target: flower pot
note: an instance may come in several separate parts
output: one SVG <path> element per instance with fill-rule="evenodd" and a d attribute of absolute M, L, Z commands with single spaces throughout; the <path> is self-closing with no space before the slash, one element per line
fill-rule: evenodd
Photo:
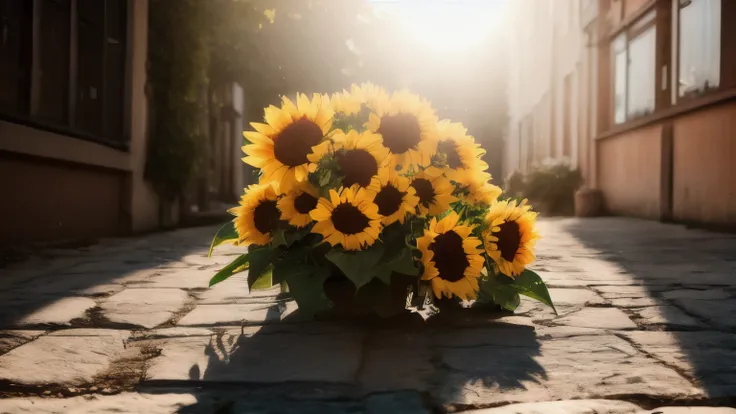
<path fill-rule="evenodd" d="M 323 319 L 370 319 L 374 317 L 391 318 L 407 314 L 406 306 L 407 290 L 415 285 L 417 278 L 394 273 L 391 278 L 391 282 L 387 285 L 382 281 L 376 278 L 357 290 L 355 284 L 338 271 L 334 271 L 332 276 L 327 279 L 323 286 L 325 294 L 333 302 L 333 307 L 330 312 L 322 315 Z"/>

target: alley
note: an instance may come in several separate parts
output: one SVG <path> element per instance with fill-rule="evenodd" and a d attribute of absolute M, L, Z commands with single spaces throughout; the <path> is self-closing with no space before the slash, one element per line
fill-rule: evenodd
<path fill-rule="evenodd" d="M 736 237 L 655 222 L 621 218 L 575 219 L 542 219 L 535 268 L 545 278 L 559 315 L 526 299 L 513 316 L 467 311 L 462 317 L 436 318 L 427 323 L 390 323 L 380 326 L 360 326 L 323 322 L 301 322 L 295 316 L 296 306 L 276 289 L 248 292 L 243 273 L 208 290 L 208 279 L 237 252 L 233 247 L 218 248 L 212 258 L 205 257 L 213 227 L 192 228 L 129 239 L 108 239 L 85 249 L 57 251 L 2 270 L 0 274 L 0 413 L 101 412 L 191 413 L 236 412 L 382 413 L 387 412 L 420 413 L 482 409 L 487 413 L 534 412 L 599 412 L 630 413 L 664 406 L 729 404 L 736 396 Z"/>

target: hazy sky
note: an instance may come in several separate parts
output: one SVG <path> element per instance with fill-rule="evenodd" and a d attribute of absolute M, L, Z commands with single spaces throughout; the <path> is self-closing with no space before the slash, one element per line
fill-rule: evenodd
<path fill-rule="evenodd" d="M 370 0 L 375 5 L 377 13 L 391 13 L 397 16 L 403 23 L 402 25 L 408 36 L 424 47 L 444 51 L 451 49 L 455 50 L 472 48 L 480 43 L 503 23 L 502 13 L 505 0 Z"/>

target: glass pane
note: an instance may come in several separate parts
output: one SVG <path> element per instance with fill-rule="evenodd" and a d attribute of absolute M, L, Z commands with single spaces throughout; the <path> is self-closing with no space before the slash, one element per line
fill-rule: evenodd
<path fill-rule="evenodd" d="M 92 134 L 100 134 L 102 130 L 102 92 L 104 55 L 104 24 L 105 10 L 103 1 L 95 0 L 78 0 L 78 11 L 77 42 L 78 52 L 76 106 L 76 128 Z"/>
<path fill-rule="evenodd" d="M 22 3 L 14 0 L 0 0 L 0 110 L 11 112 L 19 111 L 20 96 L 19 96 L 22 77 L 21 56 L 21 41 Z"/>
<path fill-rule="evenodd" d="M 113 139 L 121 139 L 123 131 L 123 116 L 125 69 L 125 41 L 126 13 L 124 0 L 107 0 L 106 11 L 107 32 L 106 37 L 105 80 L 105 127 L 104 136 Z"/>
<path fill-rule="evenodd" d="M 692 0 L 680 8 L 679 63 L 679 96 L 696 94 L 718 86 L 720 79 L 720 66 L 721 0 Z"/>
<path fill-rule="evenodd" d="M 628 79 L 628 90 L 626 114 L 628 119 L 647 114 L 653 112 L 655 103 L 655 74 L 656 58 L 655 54 L 656 40 L 656 27 L 648 29 L 630 41 L 629 46 Z"/>
<path fill-rule="evenodd" d="M 617 52 L 614 56 L 614 123 L 618 124 L 624 122 L 626 119 L 626 95 L 627 73 L 627 66 L 626 51 L 624 47 L 623 51 Z"/>
<path fill-rule="evenodd" d="M 41 7 L 40 12 L 40 20 L 39 57 L 38 72 L 33 80 L 38 83 L 38 98 L 36 114 L 41 119 L 55 123 L 67 123 L 69 73 L 70 19 L 70 1 L 44 0 L 38 3 Z"/>

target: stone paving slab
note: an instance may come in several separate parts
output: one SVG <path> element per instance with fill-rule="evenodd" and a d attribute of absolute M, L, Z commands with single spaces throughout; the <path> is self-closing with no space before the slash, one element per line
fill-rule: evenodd
<path fill-rule="evenodd" d="M 529 403 L 511 404 L 506 406 L 486 409 L 465 411 L 464 414 L 605 414 L 626 414 L 639 413 L 642 411 L 640 407 L 634 404 L 628 402 L 611 400 L 571 400 L 567 401 L 558 401 Z"/>
<path fill-rule="evenodd" d="M 104 317 L 112 322 L 128 325 L 138 326 L 146 328 L 153 328 L 171 319 L 175 313 L 184 306 L 189 297 L 185 291 L 178 289 L 145 289 L 127 289 L 106 299 L 100 306 Z"/>
<path fill-rule="evenodd" d="M 296 309 L 296 304 L 292 301 L 269 304 L 231 304 L 209 305 L 199 305 L 181 319 L 177 324 L 179 326 L 206 326 L 248 324 L 258 324 L 275 323 L 280 321 Z"/>
<path fill-rule="evenodd" d="M 212 277 L 216 272 L 214 271 L 191 269 L 183 269 L 169 270 L 152 276 L 144 280 L 129 285 L 129 287 L 156 288 L 200 289 L 204 289 L 208 288 L 209 282 Z"/>
<path fill-rule="evenodd" d="M 280 292 L 280 287 L 261 290 L 249 290 L 247 284 L 247 273 L 245 273 L 233 276 L 209 289 L 199 294 L 199 304 L 206 304 L 243 303 L 256 303 L 273 302 Z"/>
<path fill-rule="evenodd" d="M 153 345 L 162 350 L 160 356 L 151 360 L 146 375 L 146 381 L 183 381 L 192 380 L 210 382 L 273 383 L 294 381 L 336 383 L 349 383 L 355 381 L 361 362 L 361 346 L 364 334 L 357 332 L 350 332 L 301 335 L 297 333 L 269 331 L 267 327 L 242 336 L 240 330 L 229 331 L 219 336 L 175 338 L 165 340 Z"/>
<path fill-rule="evenodd" d="M 21 327 L 25 326 L 46 325 L 55 325 L 68 326 L 73 319 L 85 319 L 87 310 L 94 308 L 97 304 L 94 300 L 82 297 L 67 297 L 53 302 L 40 309 L 35 311 L 16 322 L 15 325 Z"/>
<path fill-rule="evenodd" d="M 46 331 L 36 330 L 9 330 L 5 331 L 0 331 L 0 355 L 5 353 L 38 337 L 44 334 Z"/>
<path fill-rule="evenodd" d="M 688 315 L 678 308 L 671 306 L 652 306 L 643 308 L 630 310 L 639 318 L 638 322 L 643 325 L 665 325 L 673 329 L 695 329 L 704 327 L 703 322 Z"/>
<path fill-rule="evenodd" d="M 637 325 L 621 310 L 614 308 L 585 308 L 554 321 L 555 325 L 563 325 L 575 327 L 590 328 L 596 328 L 620 330 L 627 329 L 636 329 Z"/>
<path fill-rule="evenodd" d="M 619 395 L 650 395 L 668 398 L 699 397 L 704 393 L 675 371 L 642 354 L 625 340 L 612 335 L 596 335 L 543 340 L 536 343 L 530 342 L 524 347 L 504 346 L 486 346 L 447 348 L 441 349 L 441 359 L 448 371 L 439 384 L 436 395 L 444 405 L 459 405 L 496 404 L 518 402 L 530 402 L 579 398 L 613 397 Z"/>
<path fill-rule="evenodd" d="M 640 414 L 689 414 L 736 414 L 736 409 L 728 407 L 676 407 L 662 407 L 651 410 L 642 411 Z"/>
<path fill-rule="evenodd" d="M 92 383 L 97 375 L 104 373 L 115 359 L 121 356 L 125 350 L 124 341 L 130 336 L 127 331 L 94 329 L 71 329 L 40 337 L 8 352 L 0 357 L 0 380 L 7 381 L 15 384 L 30 385 L 61 384 L 68 386 L 82 385 Z"/>
<path fill-rule="evenodd" d="M 728 329 L 736 329 L 736 319 L 734 316 L 736 313 L 736 299 L 720 300 L 690 299 L 686 297 L 681 299 L 675 299 L 674 302 L 689 313 L 697 316 L 706 320 L 710 323 L 721 328 Z"/>
<path fill-rule="evenodd" d="M 210 414 L 217 413 L 228 414 L 243 413 L 276 414 L 290 413 L 301 414 L 339 414 L 350 413 L 381 414 L 390 413 L 413 414 L 432 414 L 418 394 L 410 392 L 375 394 L 362 399 L 334 401 L 324 400 L 299 400 L 256 398 L 244 392 L 229 391 L 217 393 L 205 391 L 189 392 L 188 391 L 152 394 L 131 392 L 107 396 L 96 395 L 84 396 L 63 399 L 55 398 L 0 399 L 0 413 L 12 413 L 55 414 L 71 412 L 78 414 L 116 413 L 123 414 L 171 414 L 175 413 L 198 414 Z"/>

